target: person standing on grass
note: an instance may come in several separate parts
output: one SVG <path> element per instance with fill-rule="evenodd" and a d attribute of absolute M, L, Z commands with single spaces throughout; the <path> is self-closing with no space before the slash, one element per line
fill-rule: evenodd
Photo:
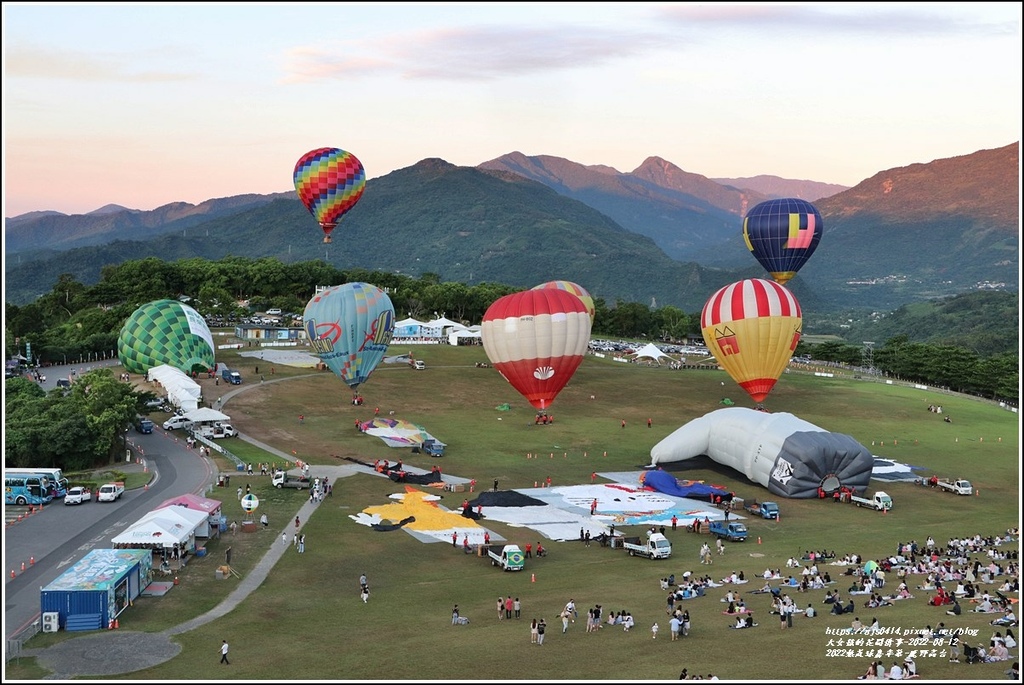
<path fill-rule="evenodd" d="M 229 645 L 226 640 L 222 640 L 222 644 L 220 650 L 221 656 L 220 663 L 230 665 L 228 658 Z"/>
<path fill-rule="evenodd" d="M 535 617 L 531 622 L 531 626 L 530 630 L 531 634 L 531 644 L 538 644 L 538 622 Z"/>
<path fill-rule="evenodd" d="M 544 640 L 544 636 L 546 629 L 546 624 L 543 617 L 537 625 L 537 644 L 542 645 Z"/>
<path fill-rule="evenodd" d="M 499 620 L 502 620 L 504 617 L 504 599 L 499 596 L 497 600 L 497 615 Z"/>
<path fill-rule="evenodd" d="M 659 626 L 657 622 L 654 622 L 651 628 L 652 635 L 652 639 L 656 639 L 659 630 Z"/>
<path fill-rule="evenodd" d="M 369 593 L 368 585 L 361 585 L 360 597 L 365 605 L 368 601 Z"/>
<path fill-rule="evenodd" d="M 521 602 L 517 596 L 514 600 L 513 605 L 514 615 L 515 619 L 519 619 L 521 616 Z"/>
<path fill-rule="evenodd" d="M 304 553 L 305 545 L 305 534 L 300 534 L 298 541 L 298 551 L 300 554 Z"/>
<path fill-rule="evenodd" d="M 505 601 L 505 619 L 511 619 L 513 614 L 514 604 L 512 597 L 508 596 Z"/>

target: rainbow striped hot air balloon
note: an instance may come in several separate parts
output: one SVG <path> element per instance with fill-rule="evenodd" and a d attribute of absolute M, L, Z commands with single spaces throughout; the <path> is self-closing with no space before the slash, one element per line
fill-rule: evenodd
<path fill-rule="evenodd" d="M 563 280 L 554 280 L 538 285 L 533 288 L 534 290 L 543 289 L 557 289 L 564 290 L 573 294 L 580 298 L 583 302 L 589 316 L 592 326 L 595 315 L 595 307 L 593 298 L 586 289 L 575 283 Z"/>
<path fill-rule="evenodd" d="M 366 180 L 364 168 L 360 162 L 352 153 L 336 148 L 320 148 L 304 154 L 295 165 L 293 179 L 296 191 L 301 201 L 316 219 L 324 233 L 324 243 L 331 243 L 331 234 L 343 215 L 353 207 L 363 194 Z"/>
<path fill-rule="evenodd" d="M 701 318 L 701 327 L 707 347 L 733 379 L 758 403 L 763 402 L 787 366 L 801 336 L 802 316 L 799 304 L 794 296 L 784 287 L 775 282 L 762 279 L 747 279 L 729 285 L 715 292 L 703 307 Z"/>
<path fill-rule="evenodd" d="M 387 294 L 375 286 L 366 283 L 354 282 L 329 288 L 315 295 L 307 304 L 304 311 L 304 323 L 307 335 L 315 354 L 342 380 L 354 390 L 365 381 L 384 357 L 394 331 L 395 315 L 393 304 Z"/>
<path fill-rule="evenodd" d="M 538 410 L 545 410 L 568 382 L 582 361 L 589 342 L 590 332 L 590 319 L 580 298 L 564 290 L 547 288 L 523 291 L 499 298 L 485 312 L 481 327 L 481 337 L 488 358 L 505 379 Z"/>

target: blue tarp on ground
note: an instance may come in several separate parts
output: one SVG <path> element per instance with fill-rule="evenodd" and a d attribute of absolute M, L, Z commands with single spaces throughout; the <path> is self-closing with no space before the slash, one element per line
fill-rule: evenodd
<path fill-rule="evenodd" d="M 719 486 L 709 485 L 699 481 L 685 480 L 680 480 L 665 471 L 657 470 L 645 471 L 641 476 L 642 483 L 660 493 L 704 501 L 712 501 L 718 496 L 727 501 L 732 499 L 732 493 L 724 488 Z"/>

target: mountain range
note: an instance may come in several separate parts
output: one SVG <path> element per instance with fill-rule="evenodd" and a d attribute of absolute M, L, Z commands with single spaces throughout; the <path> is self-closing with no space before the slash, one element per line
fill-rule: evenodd
<path fill-rule="evenodd" d="M 367 182 L 364 196 L 335 230 L 333 244 L 322 244 L 318 226 L 292 192 L 213 199 L 197 205 L 176 202 L 148 212 L 110 206 L 82 216 L 39 211 L 5 220 L 5 300 L 18 305 L 49 291 L 63 272 L 87 284 L 97 282 L 102 265 L 151 256 L 169 260 L 193 257 L 275 257 L 286 262 L 324 259 L 339 267 L 400 272 L 414 277 L 432 272 L 445 281 L 498 282 L 527 287 L 552 279 L 574 280 L 611 305 L 617 300 L 679 306 L 688 312 L 697 311 L 716 288 L 742 278 L 766 276 L 742 242 L 742 218 L 753 205 L 772 197 L 799 197 L 815 202 L 826 224 L 818 250 L 789 285 L 805 309 L 833 311 L 845 308 L 893 309 L 905 303 L 983 288 L 1019 289 L 1019 142 L 1001 148 L 882 171 L 852 188 L 766 176 L 743 179 L 712 179 L 683 170 L 658 157 L 650 157 L 632 172 L 513 152 L 475 167 L 460 167 L 432 158 Z"/>

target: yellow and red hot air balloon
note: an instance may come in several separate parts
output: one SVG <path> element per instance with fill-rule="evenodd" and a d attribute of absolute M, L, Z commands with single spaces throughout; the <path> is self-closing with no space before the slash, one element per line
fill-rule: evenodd
<path fill-rule="evenodd" d="M 293 180 L 296 191 L 301 201 L 318 222 L 324 234 L 324 243 L 331 243 L 331 233 L 341 219 L 360 199 L 365 189 L 366 177 L 362 164 L 352 153 L 336 148 L 318 148 L 303 155 L 296 164 L 293 173 Z"/>
<path fill-rule="evenodd" d="M 591 327 L 590 318 L 581 299 L 565 290 L 545 288 L 518 292 L 498 299 L 486 310 L 481 327 L 481 337 L 488 358 L 501 375 L 538 410 L 546 410 L 560 391 L 564 388 L 582 361 L 588 346 Z"/>
<path fill-rule="evenodd" d="M 588 291 L 578 284 L 569 281 L 561 280 L 554 280 L 538 285 L 533 288 L 534 290 L 545 289 L 558 289 L 567 291 L 577 296 L 582 300 L 587 311 L 592 325 L 595 317 L 595 308 L 594 301 Z"/>
<path fill-rule="evenodd" d="M 758 403 L 763 402 L 787 366 L 801 336 L 802 316 L 799 302 L 783 285 L 763 279 L 747 279 L 725 286 L 712 295 L 702 310 L 701 327 L 707 347 L 733 379 Z"/>

